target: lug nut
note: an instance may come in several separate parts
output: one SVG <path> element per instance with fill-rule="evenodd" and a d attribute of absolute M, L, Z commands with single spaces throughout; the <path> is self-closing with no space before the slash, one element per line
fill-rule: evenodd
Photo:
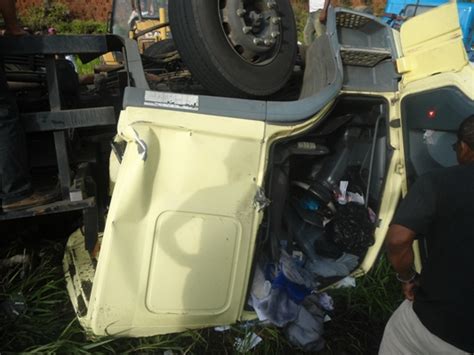
<path fill-rule="evenodd" d="M 272 23 L 276 25 L 280 23 L 281 22 L 281 18 L 279 17 L 272 17 L 271 20 Z"/>
<path fill-rule="evenodd" d="M 253 28 L 250 26 L 244 26 L 242 29 L 243 33 L 246 34 L 247 34 L 252 31 Z"/>
<path fill-rule="evenodd" d="M 264 41 L 260 38 L 254 38 L 253 41 L 254 45 L 260 46 L 264 44 Z"/>
<path fill-rule="evenodd" d="M 236 12 L 239 17 L 243 17 L 246 13 L 246 10 L 242 8 L 238 8 Z"/>
<path fill-rule="evenodd" d="M 271 37 L 275 39 L 276 38 L 280 36 L 280 32 L 276 31 L 272 32 L 271 33 Z"/>
<path fill-rule="evenodd" d="M 269 47 L 273 45 L 274 44 L 274 40 L 272 39 L 265 39 L 264 42 L 265 46 Z"/>

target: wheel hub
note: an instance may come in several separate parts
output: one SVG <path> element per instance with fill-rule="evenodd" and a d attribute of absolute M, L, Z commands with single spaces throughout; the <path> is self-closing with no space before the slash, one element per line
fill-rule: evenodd
<path fill-rule="evenodd" d="M 232 48 L 247 62 L 257 65 L 263 65 L 274 59 L 278 52 L 281 42 L 281 20 L 278 14 L 278 6 L 276 0 L 219 0 L 219 5 L 221 24 L 228 41 Z"/>

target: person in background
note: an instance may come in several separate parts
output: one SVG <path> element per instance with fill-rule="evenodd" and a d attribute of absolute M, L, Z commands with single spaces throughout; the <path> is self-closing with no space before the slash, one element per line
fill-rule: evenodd
<path fill-rule="evenodd" d="M 4 35 L 9 36 L 20 36 L 28 34 L 19 24 L 17 18 L 15 4 L 15 0 L 0 0 L 0 12 L 4 18 L 5 26 L 5 30 Z"/>
<path fill-rule="evenodd" d="M 387 235 L 386 242 L 388 257 L 400 281 L 406 299 L 394 313 L 387 323 L 380 348 L 379 354 L 466 354 L 474 352 L 474 271 L 472 263 L 472 256 L 474 246 L 474 114 L 462 121 L 458 133 L 458 140 L 453 146 L 460 165 L 438 170 L 420 177 L 411 188 L 399 207 L 393 219 Z M 428 257 L 419 276 L 414 270 L 414 263 L 413 242 L 418 235 L 427 239 Z"/>
<path fill-rule="evenodd" d="M 3 211 L 8 211 L 27 208 L 32 206 L 41 205 L 51 201 L 53 197 L 46 194 L 35 193 L 32 188 L 27 157 L 26 141 L 24 132 L 20 122 L 19 113 L 14 95 L 10 93 L 3 65 L 3 58 L 0 58 L 0 197 Z M 16 37 L 27 35 L 27 32 L 22 29 L 18 22 L 16 14 L 15 4 L 14 0 L 0 0 L 0 12 L 4 19 L 6 29 L 3 35 Z"/>
<path fill-rule="evenodd" d="M 308 46 L 318 37 L 325 33 L 326 29 L 325 24 L 326 24 L 327 16 L 328 9 L 330 4 L 330 0 L 309 0 L 309 12 L 308 19 L 306 25 L 304 29 L 304 40 L 306 45 Z"/>
<path fill-rule="evenodd" d="M 78 71 L 77 64 L 76 66 L 74 55 L 70 54 L 66 55 L 64 55 L 64 58 L 70 62 L 72 67 L 73 67 L 75 72 L 77 73 Z M 58 34 L 56 29 L 53 27 L 49 27 L 47 31 L 48 35 L 50 36 L 54 36 Z"/>

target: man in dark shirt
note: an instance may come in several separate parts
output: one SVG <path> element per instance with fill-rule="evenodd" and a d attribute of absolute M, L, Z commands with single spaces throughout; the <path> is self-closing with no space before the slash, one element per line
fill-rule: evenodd
<path fill-rule="evenodd" d="M 380 354 L 465 354 L 474 352 L 474 267 L 473 263 L 474 247 L 474 114 L 461 123 L 458 134 L 458 140 L 453 146 L 460 165 L 439 170 L 420 177 L 412 187 L 400 205 L 389 229 L 386 242 L 388 256 L 400 282 L 406 299 L 394 313 L 387 324 L 380 349 Z M 412 246 L 416 236 L 424 236 L 428 246 L 428 257 L 419 276 L 414 270 L 414 256 Z"/>

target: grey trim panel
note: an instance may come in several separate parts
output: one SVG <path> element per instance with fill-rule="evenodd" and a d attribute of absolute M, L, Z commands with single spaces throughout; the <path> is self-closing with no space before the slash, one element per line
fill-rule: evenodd
<path fill-rule="evenodd" d="M 267 115 L 267 121 L 277 123 L 292 123 L 305 120 L 313 116 L 318 112 L 332 100 L 336 98 L 342 88 L 343 76 L 343 69 L 339 51 L 339 45 L 336 28 L 336 15 L 334 10 L 331 6 L 329 9 L 326 29 L 327 37 L 315 40 L 308 49 L 307 62 L 307 66 L 301 95 L 299 100 L 291 102 L 268 102 Z M 318 77 L 319 73 L 325 75 L 325 78 Z M 321 49 L 326 51 L 323 53 L 317 53 Z M 322 61 L 326 65 L 320 65 Z"/>
<path fill-rule="evenodd" d="M 338 84 L 342 84 L 342 81 L 335 83 L 316 95 L 311 97 L 288 103 L 289 102 L 269 102 L 267 109 L 267 121 L 275 123 L 295 123 L 312 117 L 316 114 L 332 100 L 336 98 L 340 91 L 340 85 L 338 88 Z"/>
<path fill-rule="evenodd" d="M 160 106 L 149 105 L 145 104 L 145 94 L 147 90 L 140 88 L 127 87 L 125 90 L 123 106 L 125 108 L 130 106 L 166 109 L 170 109 L 176 111 L 189 112 L 246 119 L 272 122 L 279 123 L 291 123 L 301 121 L 313 116 L 329 102 L 339 94 L 342 81 L 342 77 L 337 82 L 327 87 L 314 96 L 291 102 L 276 102 L 252 100 L 207 96 L 203 95 L 199 95 L 199 108 L 196 110 L 190 110 Z M 180 94 L 172 94 L 184 97 L 190 95 Z"/>
<path fill-rule="evenodd" d="M 172 93 L 164 93 L 184 98 L 188 96 L 193 97 L 198 97 L 199 102 L 198 109 L 194 110 L 181 109 L 177 108 L 171 108 L 159 105 L 153 105 L 145 104 L 145 94 L 147 90 L 140 88 L 126 87 L 124 94 L 124 100 L 123 104 L 124 108 L 131 106 L 136 107 L 141 107 L 165 109 L 184 112 L 192 112 L 204 114 L 239 118 L 246 119 L 265 121 L 266 117 L 266 106 L 267 102 L 263 101 L 238 99 L 206 96 L 202 95 L 192 95 Z"/>
<path fill-rule="evenodd" d="M 344 84 L 343 86 L 345 90 L 373 92 L 394 92 L 398 90 L 398 84 L 400 77 L 395 71 L 394 63 L 390 60 L 386 60 L 373 67 L 350 66 L 344 65 Z"/>
<path fill-rule="evenodd" d="M 126 68 L 130 75 L 129 76 L 132 85 L 145 89 L 150 89 L 144 73 L 141 57 L 139 53 L 138 44 L 136 41 L 129 39 L 124 38 L 123 43 L 125 50 L 125 54 L 126 60 L 124 61 Z"/>

